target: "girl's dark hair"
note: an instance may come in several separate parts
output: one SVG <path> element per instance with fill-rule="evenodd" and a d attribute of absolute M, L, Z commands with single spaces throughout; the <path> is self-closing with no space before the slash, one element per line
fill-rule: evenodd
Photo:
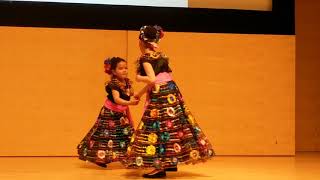
<path fill-rule="evenodd" d="M 105 72 L 110 75 L 112 74 L 112 70 L 115 70 L 118 64 L 118 63 L 122 62 L 126 62 L 127 61 L 119 57 L 111 57 L 113 58 L 109 58 L 104 61 L 105 68 Z"/>
<path fill-rule="evenodd" d="M 142 26 L 140 29 L 139 39 L 145 42 L 154 42 L 158 43 L 161 38 L 163 38 L 164 34 L 163 30 L 160 26 L 154 25 L 156 26 Z"/>

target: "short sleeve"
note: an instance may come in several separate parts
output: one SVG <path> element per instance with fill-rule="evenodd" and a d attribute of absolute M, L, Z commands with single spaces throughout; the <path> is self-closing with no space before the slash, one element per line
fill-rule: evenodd
<path fill-rule="evenodd" d="M 141 57 L 140 56 L 139 63 L 142 64 L 146 62 L 151 64 L 152 60 L 151 58 L 146 55 L 145 55 Z"/>
<path fill-rule="evenodd" d="M 119 86 L 115 83 L 111 81 L 111 83 L 110 81 L 106 87 L 106 89 L 110 89 L 110 91 L 115 90 L 119 91 L 120 93 L 121 90 Z"/>
<path fill-rule="evenodd" d="M 142 56 L 138 59 L 137 64 L 137 73 L 143 76 L 147 75 L 146 74 L 145 71 L 143 67 L 143 63 L 147 63 L 146 62 L 151 64 L 152 66 L 152 60 L 149 55 L 146 54 Z"/>

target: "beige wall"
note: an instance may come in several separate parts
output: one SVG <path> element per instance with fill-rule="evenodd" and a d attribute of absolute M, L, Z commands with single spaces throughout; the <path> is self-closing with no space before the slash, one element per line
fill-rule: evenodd
<path fill-rule="evenodd" d="M 296 54 L 297 60 L 296 79 L 297 83 L 296 90 L 297 94 L 296 99 L 296 145 L 297 151 L 320 151 L 320 117 L 319 113 L 320 105 L 320 80 L 319 76 L 320 62 L 319 44 L 320 38 L 319 10 L 320 6 L 320 1 L 302 0 L 296 0 L 296 23 L 297 45 L 297 50 Z"/>
<path fill-rule="evenodd" d="M 189 5 L 187 6 L 197 8 L 207 8 L 226 9 L 235 9 L 254 10 L 259 10 L 268 11 L 272 10 L 272 0 L 225 0 L 190 0 L 188 1 Z"/>
<path fill-rule="evenodd" d="M 134 79 L 134 66 L 136 58 L 139 54 L 137 46 L 137 32 L 129 31 L 86 30 L 64 29 L 28 28 L 0 27 L 1 48 L 0 61 L 0 76 L 2 84 L 0 91 L 1 124 L 0 129 L 0 136 L 3 144 L 0 149 L 0 156 L 76 155 L 76 145 L 94 123 L 104 99 L 104 89 L 103 85 L 106 78 L 103 72 L 103 59 L 107 56 L 121 56 L 129 59 L 130 77 Z M 187 104 L 214 145 L 218 155 L 292 155 L 295 151 L 294 132 L 295 128 L 294 106 L 295 36 L 249 35 L 224 34 L 180 33 L 166 33 L 161 45 L 163 49 L 171 58 L 170 63 L 174 70 L 174 76 L 186 100 Z M 136 124 L 141 117 L 143 103 L 131 108 Z M 134 86 L 138 91 L 143 85 L 137 82 Z"/>
<path fill-rule="evenodd" d="M 1 50 L 0 59 L 0 79 L 1 83 L 0 96 L 0 102 L 1 121 L 0 132 L 1 142 L 0 155 L 74 155 L 76 144 L 92 124 L 95 119 L 104 98 L 103 85 L 104 85 L 103 60 L 108 55 L 126 56 L 126 31 L 120 31 L 83 30 L 65 29 L 27 28 L 0 27 Z"/>

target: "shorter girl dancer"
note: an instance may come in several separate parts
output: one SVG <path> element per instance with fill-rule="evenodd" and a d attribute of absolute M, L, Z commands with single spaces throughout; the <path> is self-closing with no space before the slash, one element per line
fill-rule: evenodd
<path fill-rule="evenodd" d="M 127 63 L 124 59 L 117 57 L 106 59 L 104 63 L 105 72 L 110 75 L 111 79 L 105 87 L 107 94 L 107 98 L 94 125 L 80 143 L 77 147 L 79 156 L 79 159 L 92 162 L 102 167 L 107 167 L 108 163 L 116 161 L 122 161 L 125 157 L 127 149 L 127 146 L 134 131 L 131 117 L 128 105 L 137 105 L 139 101 L 136 99 L 130 97 L 134 95 L 131 85 L 131 81 L 127 78 L 128 72 Z"/>

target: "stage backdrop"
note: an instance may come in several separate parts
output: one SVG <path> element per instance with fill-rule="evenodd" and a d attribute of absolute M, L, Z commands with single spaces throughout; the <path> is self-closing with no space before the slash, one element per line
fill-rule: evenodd
<path fill-rule="evenodd" d="M 32 28 L 0 27 L 0 79 L 1 83 L 0 96 L 1 101 L 0 106 L 1 118 L 0 135 L 2 144 L 0 150 L 0 156 L 76 156 L 76 147 L 94 123 L 105 98 L 104 84 L 107 79 L 103 71 L 103 61 L 106 57 L 117 56 L 127 58 L 129 62 L 130 78 L 134 80 L 135 70 L 135 61 L 139 55 L 137 35 L 138 31 L 126 31 Z M 293 155 L 295 151 L 295 104 L 295 36 L 279 35 L 266 35 L 186 33 L 168 32 L 161 43 L 162 50 L 170 57 L 170 64 L 173 69 L 173 75 L 183 94 L 187 104 L 195 116 L 200 125 L 211 141 L 218 155 Z M 142 115 L 144 97 L 140 104 L 131 108 L 136 126 Z M 137 91 L 142 88 L 143 84 L 135 83 L 134 87 Z"/>

